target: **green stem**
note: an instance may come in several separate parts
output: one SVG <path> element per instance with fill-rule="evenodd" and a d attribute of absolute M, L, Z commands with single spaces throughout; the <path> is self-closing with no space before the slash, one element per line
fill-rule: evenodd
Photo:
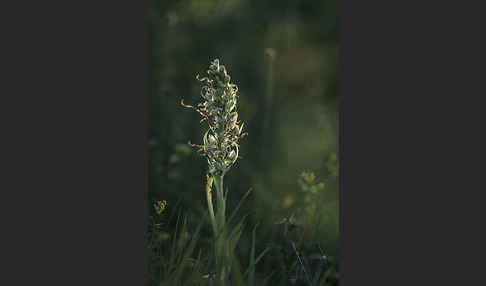
<path fill-rule="evenodd" d="M 215 217 L 213 204 L 212 201 L 212 194 L 211 192 L 213 181 L 214 180 L 212 176 L 209 176 L 207 181 L 206 190 L 207 199 L 211 222 L 213 230 L 215 237 L 217 234 L 217 225 Z"/>
<path fill-rule="evenodd" d="M 227 251 L 228 251 L 226 234 L 225 223 L 225 204 L 225 200 L 223 190 L 223 175 L 214 175 L 214 182 L 216 186 L 217 202 L 217 206 L 218 206 L 216 218 L 217 226 L 217 231 L 215 245 L 215 249 L 217 268 L 217 278 L 224 286 L 224 282 L 227 280 L 229 268 L 229 263 L 230 263 Z"/>
<path fill-rule="evenodd" d="M 225 200 L 223 192 L 223 175 L 219 175 L 221 176 L 214 176 L 214 181 L 216 186 L 217 194 L 218 206 L 219 226 L 221 228 L 223 228 L 225 224 Z"/>

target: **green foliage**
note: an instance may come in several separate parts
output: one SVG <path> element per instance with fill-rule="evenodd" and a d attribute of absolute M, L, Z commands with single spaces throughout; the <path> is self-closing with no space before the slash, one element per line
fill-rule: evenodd
<path fill-rule="evenodd" d="M 149 232 L 151 235 L 149 239 L 149 270 L 148 285 L 180 285 L 189 281 L 199 280 L 199 278 L 205 270 L 205 265 L 208 257 L 202 256 L 202 249 L 197 250 L 197 245 L 202 224 L 202 221 L 191 234 L 187 226 L 187 217 L 183 217 L 178 213 L 175 231 L 167 237 L 162 236 L 165 232 L 158 226 L 163 225 L 165 216 L 151 217 L 152 221 L 157 222 L 149 226 Z M 197 284 L 187 284 L 191 286 Z"/>
<path fill-rule="evenodd" d="M 200 233 L 203 220 L 201 222 L 191 234 L 190 230 L 187 226 L 187 217 L 181 215 L 181 211 L 179 211 L 177 217 L 175 230 L 169 238 L 161 238 L 164 231 L 160 226 L 165 224 L 164 220 L 166 216 L 160 215 L 156 217 L 150 216 L 152 223 L 149 227 L 149 276 L 148 285 L 234 285 L 238 286 L 251 285 L 255 285 L 255 265 L 261 260 L 263 256 L 268 250 L 267 248 L 255 259 L 255 243 L 256 239 L 255 234 L 256 226 L 253 231 L 253 242 L 249 265 L 247 270 L 243 272 L 235 251 L 242 233 L 244 232 L 245 218 L 241 219 L 232 229 L 226 241 L 229 247 L 230 259 L 225 262 L 230 263 L 231 267 L 225 267 L 232 274 L 222 284 L 218 283 L 214 270 L 211 266 L 216 259 L 214 251 L 207 251 L 197 246 L 201 244 L 200 237 Z M 250 278 L 246 281 L 245 278 L 248 273 Z"/>
<path fill-rule="evenodd" d="M 336 285 L 339 276 L 338 107 L 339 78 L 338 74 L 339 30 L 336 0 L 269 1 L 251 0 L 239 1 L 151 0 L 149 14 L 149 199 L 150 215 L 148 237 L 152 259 L 151 285 L 216 285 L 217 257 L 214 247 L 216 238 L 224 237 L 219 244 L 229 250 L 226 257 L 230 270 L 230 285 L 310 285 Z M 200 100 L 200 81 L 194 79 L 195 71 L 205 72 L 208 61 L 218 57 L 231 71 L 231 79 L 220 63 L 215 63 L 203 83 L 208 88 L 202 94 L 202 105 L 217 96 L 218 81 L 230 88 L 222 89 L 226 101 L 213 101 L 213 105 L 201 106 L 194 104 L 196 109 L 205 108 L 230 108 L 238 84 L 238 116 L 234 122 L 240 129 L 242 120 L 251 135 L 227 148 L 220 144 L 229 133 L 221 132 L 231 126 L 233 109 L 224 116 L 218 115 L 220 122 L 216 122 L 214 114 L 205 114 L 214 128 L 201 128 L 199 114 L 188 112 L 179 105 L 183 97 L 188 104 Z M 217 175 L 228 167 L 232 169 L 224 177 L 224 186 L 213 183 L 208 193 L 206 175 L 209 168 Z M 185 144 L 189 140 L 204 145 L 203 155 L 211 153 L 212 167 Z M 314 170 L 315 182 L 308 182 L 306 192 L 297 180 L 302 170 Z M 165 210 L 158 215 L 153 203 L 166 200 Z M 322 253 L 327 256 L 326 260 L 316 258 Z M 219 225 L 212 224 L 218 219 Z"/>

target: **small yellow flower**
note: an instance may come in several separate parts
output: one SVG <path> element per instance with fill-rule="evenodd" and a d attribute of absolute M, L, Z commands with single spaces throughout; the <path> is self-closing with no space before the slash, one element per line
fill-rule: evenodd
<path fill-rule="evenodd" d="M 316 177 L 314 173 L 312 171 L 308 176 L 308 180 L 309 182 L 313 182 L 314 181 Z"/>
<path fill-rule="evenodd" d="M 317 183 L 316 179 L 316 175 L 312 172 L 308 172 L 304 171 L 305 172 L 302 172 L 298 179 L 298 183 L 301 188 L 303 192 L 309 192 L 314 194 L 318 192 L 323 190 L 325 186 L 325 184 L 321 182 Z"/>
<path fill-rule="evenodd" d="M 168 203 L 164 200 L 160 201 L 157 201 L 154 205 L 155 211 L 156 209 L 157 214 L 161 214 L 165 209 L 167 204 Z"/>
<path fill-rule="evenodd" d="M 285 208 L 289 208 L 292 204 L 293 206 L 294 200 L 294 199 L 291 195 L 287 195 L 284 200 L 283 203 L 283 207 Z"/>
<path fill-rule="evenodd" d="M 166 240 L 170 238 L 170 234 L 166 232 L 161 232 L 160 235 L 160 239 L 162 240 Z"/>

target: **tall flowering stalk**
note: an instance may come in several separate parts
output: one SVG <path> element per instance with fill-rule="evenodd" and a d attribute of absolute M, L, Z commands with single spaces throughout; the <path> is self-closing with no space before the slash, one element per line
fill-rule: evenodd
<path fill-rule="evenodd" d="M 227 73 L 226 68 L 216 59 L 210 63 L 207 77 L 195 77 L 203 83 L 201 94 L 203 101 L 195 106 L 187 105 L 181 100 L 181 104 L 185 107 L 196 110 L 202 117 L 201 122 L 207 121 L 208 128 L 203 137 L 203 145 L 189 144 L 196 147 L 201 154 L 207 158 L 208 168 L 206 190 L 208 207 L 215 239 L 215 249 L 217 269 L 216 278 L 222 283 L 226 282 L 229 275 L 231 262 L 227 237 L 226 222 L 226 198 L 223 192 L 223 179 L 225 175 L 238 159 L 239 149 L 238 140 L 247 134 L 242 132 L 243 126 L 238 120 L 237 103 L 238 87 L 230 82 L 231 77 Z M 212 199 L 212 187 L 213 183 L 216 189 L 217 211 L 215 215 Z"/>

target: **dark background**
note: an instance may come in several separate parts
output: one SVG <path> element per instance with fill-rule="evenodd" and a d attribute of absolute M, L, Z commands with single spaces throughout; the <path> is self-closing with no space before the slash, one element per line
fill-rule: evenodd
<path fill-rule="evenodd" d="M 320 246 L 330 255 L 338 257 L 339 244 L 338 143 L 339 78 L 338 69 L 339 40 L 338 1 L 333 0 L 271 1 L 249 0 L 216 1 L 204 0 L 163 1 L 151 0 L 149 8 L 149 124 L 148 128 L 149 152 L 149 211 L 155 200 L 168 200 L 168 211 L 176 205 L 192 218 L 192 223 L 196 225 L 206 208 L 204 186 L 207 161 L 186 145 L 188 141 L 200 144 L 207 125 L 199 124 L 200 116 L 196 113 L 179 105 L 182 98 L 186 104 L 195 104 L 201 101 L 200 92 L 201 85 L 195 78 L 196 74 L 205 75 L 211 60 L 218 58 L 227 69 L 234 83 L 239 87 L 239 117 L 249 135 L 241 140 L 241 158 L 225 177 L 225 187 L 229 188 L 229 204 L 234 206 L 250 187 L 255 190 L 241 213 L 250 213 L 248 230 L 258 221 L 264 225 L 258 233 L 259 248 L 276 239 L 279 229 L 273 224 L 297 210 L 297 204 L 304 196 L 297 183 L 298 175 L 305 170 L 314 171 L 319 182 L 324 182 L 326 187 L 316 200 L 321 218 L 320 224 L 309 226 L 318 230 Z"/>
<path fill-rule="evenodd" d="M 139 285 L 144 283 L 147 268 L 145 239 L 147 204 L 147 50 L 147 2 L 87 1 L 77 5 L 49 1 L 5 3 L 2 54 L 6 79 L 2 83 L 2 162 L 4 173 L 2 180 L 2 258 L 6 267 L 1 279 L 3 285 L 47 283 L 51 285 L 87 285 L 94 284 Z M 342 285 L 467 285 L 484 284 L 483 266 L 484 248 L 484 200 L 482 166 L 484 155 L 482 96 L 484 89 L 481 70 L 484 65 L 484 44 L 482 40 L 482 9 L 473 6 L 419 1 L 399 4 L 388 1 L 340 1 L 341 44 L 340 73 L 340 129 L 341 261 Z"/>

